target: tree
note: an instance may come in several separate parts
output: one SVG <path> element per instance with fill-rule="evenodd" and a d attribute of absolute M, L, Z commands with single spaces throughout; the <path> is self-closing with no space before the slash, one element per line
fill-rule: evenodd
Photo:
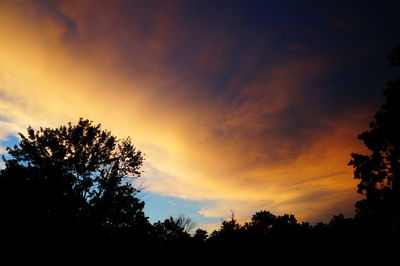
<path fill-rule="evenodd" d="M 276 221 L 276 216 L 270 212 L 268 211 L 263 210 L 263 211 L 256 212 L 252 217 L 250 223 L 246 224 L 246 225 L 250 230 L 254 231 L 261 236 L 263 234 L 267 233 L 275 223 Z"/>
<path fill-rule="evenodd" d="M 177 218 L 170 217 L 163 222 L 157 222 L 154 226 L 158 236 L 165 240 L 178 240 L 180 241 L 191 238 L 189 232 L 194 228 L 195 224 L 190 218 L 180 214 Z"/>
<path fill-rule="evenodd" d="M 218 230 L 214 230 L 211 235 L 211 239 L 216 239 L 230 242 L 235 241 L 238 236 L 239 235 L 242 228 L 235 218 L 234 213 L 232 210 L 230 219 L 223 220 L 221 226 Z"/>
<path fill-rule="evenodd" d="M 365 199 L 358 202 L 356 206 L 358 216 L 374 216 L 380 219 L 391 220 L 393 226 L 399 225 L 400 217 L 400 118 L 400 78 L 389 82 L 384 92 L 385 100 L 380 109 L 374 116 L 374 120 L 370 123 L 368 131 L 361 133 L 358 137 L 372 153 L 367 155 L 352 153 L 352 160 L 348 163 L 354 167 L 354 177 L 360 180 L 358 187 L 358 192 L 365 195 Z M 390 65 L 400 67 L 400 47 L 396 47 L 389 55 Z"/>
<path fill-rule="evenodd" d="M 144 203 L 136 197 L 139 190 L 132 185 L 132 180 L 140 175 L 144 155 L 133 146 L 130 138 L 119 140 L 108 131 L 102 129 L 100 124 L 94 125 L 92 121 L 86 120 L 81 118 L 77 125 L 70 124 L 56 128 L 41 128 L 36 131 L 29 126 L 27 130 L 27 135 L 20 133 L 21 143 L 7 149 L 11 159 L 2 158 L 5 162 L 5 167 L 0 174 L 0 211 L 3 218 L 0 222 L 0 230 L 14 236 L 19 234 L 20 239 L 36 241 L 47 238 L 64 243 L 69 240 L 75 242 L 92 240 L 119 239 L 125 234 L 129 236 L 143 234 L 144 228 L 148 226 L 148 221 L 143 212 Z"/>
<path fill-rule="evenodd" d="M 195 233 L 193 237 L 196 240 L 194 241 L 201 242 L 205 242 L 208 236 L 208 232 L 207 231 L 200 228 L 198 228 L 195 232 Z"/>
<path fill-rule="evenodd" d="M 381 243 L 381 245 L 375 247 L 392 265 L 396 265 L 400 260 L 397 254 L 400 246 L 400 239 L 399 235 L 400 225 L 400 78 L 397 79 L 389 81 L 384 92 L 385 101 L 375 115 L 373 120 L 369 126 L 369 130 L 361 133 L 358 137 L 371 152 L 367 155 L 355 153 L 351 154 L 352 160 L 348 163 L 354 167 L 354 177 L 360 180 L 357 191 L 366 197 L 356 203 L 356 218 L 368 229 L 363 233 L 368 236 L 370 243 Z M 400 67 L 400 47 L 397 47 L 390 53 L 388 58 L 391 66 Z"/>

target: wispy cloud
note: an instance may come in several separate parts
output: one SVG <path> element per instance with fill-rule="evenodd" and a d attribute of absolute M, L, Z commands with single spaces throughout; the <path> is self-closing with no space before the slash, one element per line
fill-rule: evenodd
<path fill-rule="evenodd" d="M 334 57 L 308 48 L 306 44 L 288 42 L 278 43 L 279 37 L 273 29 L 261 36 L 256 30 L 248 31 L 242 26 L 221 20 L 215 15 L 208 22 L 184 3 L 139 5 L 128 1 L 55 1 L 48 5 L 31 1 L 16 2 L 0 2 L 0 36 L 6 36 L 0 43 L 0 139 L 22 130 L 29 124 L 33 126 L 54 126 L 76 120 L 82 116 L 101 123 L 120 137 L 131 136 L 136 144 L 147 155 L 143 184 L 149 191 L 190 200 L 212 200 L 212 204 L 206 206 L 198 213 L 211 217 L 225 217 L 232 208 L 241 217 L 247 217 L 259 209 L 268 209 L 277 213 L 291 212 L 305 219 L 337 212 L 346 203 L 346 210 L 351 209 L 356 198 L 352 171 L 347 165 L 350 153 L 362 149 L 354 137 L 365 127 L 371 113 L 370 104 L 351 106 L 337 103 L 337 99 L 325 97 L 327 91 L 334 90 L 326 83 L 342 64 Z M 238 32 L 247 32 L 251 41 L 240 40 Z"/>

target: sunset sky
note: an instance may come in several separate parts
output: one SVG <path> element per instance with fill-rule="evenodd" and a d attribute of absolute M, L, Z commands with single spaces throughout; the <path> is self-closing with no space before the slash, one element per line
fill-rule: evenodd
<path fill-rule="evenodd" d="M 366 152 L 356 136 L 365 129 L 383 100 L 382 90 L 393 75 L 386 59 L 388 52 L 400 42 L 400 1 L 173 1 L 17 0 L 0 0 L 0 153 L 5 153 L 5 146 L 16 144 L 18 131 L 23 132 L 28 125 L 55 127 L 83 117 L 100 124 L 120 138 L 131 137 L 137 148 L 147 154 L 142 177 L 135 182 L 145 189 L 141 196 L 146 204 L 145 212 L 152 222 L 181 214 L 191 217 L 200 227 L 210 230 L 216 228 L 233 211 L 240 222 L 244 221 L 257 211 L 264 209 L 276 214 L 293 213 L 299 221 L 327 221 L 335 214 L 353 215 L 354 204 L 360 197 L 356 192 L 357 181 L 353 179 L 352 168 L 347 165 L 351 152 Z"/>

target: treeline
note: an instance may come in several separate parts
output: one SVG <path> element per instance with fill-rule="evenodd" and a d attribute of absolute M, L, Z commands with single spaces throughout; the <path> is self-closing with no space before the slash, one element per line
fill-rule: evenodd
<path fill-rule="evenodd" d="M 139 190 L 132 185 L 132 179 L 141 175 L 141 167 L 144 159 L 142 153 L 135 148 L 130 139 L 118 139 L 106 130 L 88 120 L 82 119 L 75 125 L 70 124 L 56 128 L 41 128 L 36 131 L 29 126 L 26 134 L 20 134 L 20 144 L 7 148 L 8 156 L 3 158 L 5 166 L 0 173 L 0 254 L 3 259 L 12 257 L 14 261 L 20 258 L 36 259 L 55 258 L 60 261 L 69 258 L 81 258 L 123 260 L 128 264 L 136 264 L 143 260 L 150 261 L 167 260 L 176 264 L 206 262 L 237 263 L 243 259 L 268 265 L 284 264 L 331 265 L 400 265 L 400 78 L 389 82 L 384 92 L 385 101 L 370 124 L 370 129 L 359 136 L 371 153 L 367 155 L 353 154 L 350 163 L 354 168 L 354 177 L 359 180 L 358 192 L 364 195 L 364 199 L 356 203 L 356 214 L 354 218 L 346 218 L 340 214 L 332 218 L 330 222 L 312 225 L 306 222 L 299 223 L 293 215 L 287 214 L 277 216 L 267 211 L 261 211 L 254 214 L 249 222 L 239 225 L 234 216 L 222 222 L 221 227 L 210 234 L 200 228 L 190 234 L 194 226 L 191 220 L 184 216 L 174 217 L 151 224 L 143 212 L 144 204 L 137 196 Z M 392 66 L 400 67 L 400 47 L 393 50 L 389 57 Z"/>
<path fill-rule="evenodd" d="M 142 153 L 136 150 L 129 139 L 118 140 L 107 131 L 87 120 L 81 119 L 77 125 L 68 125 L 53 129 L 47 128 L 36 131 L 29 127 L 26 136 L 22 134 L 18 145 L 8 149 L 8 158 L 3 158 L 6 167 L 0 172 L 0 231 L 2 244 L 1 255 L 14 255 L 17 259 L 22 254 L 38 258 L 57 257 L 87 258 L 92 256 L 117 260 L 159 259 L 170 260 L 195 258 L 200 261 L 215 258 L 225 261 L 243 259 L 256 261 L 268 258 L 269 263 L 289 264 L 303 262 L 310 264 L 351 263 L 357 265 L 394 265 L 398 260 L 398 221 L 390 220 L 389 212 L 375 212 L 370 204 L 360 201 L 356 218 L 346 218 L 342 215 L 334 216 L 330 222 L 317 224 L 299 223 L 294 216 L 288 214 L 277 216 L 267 211 L 261 211 L 254 214 L 249 222 L 241 225 L 233 217 L 222 222 L 221 227 L 210 234 L 201 228 L 192 233 L 195 224 L 185 216 L 174 217 L 151 224 L 143 212 L 144 204 L 137 196 L 138 190 L 132 186 L 131 179 L 140 175 L 140 167 L 143 161 Z M 380 199 L 381 204 L 393 203 L 393 198 L 386 202 Z"/>

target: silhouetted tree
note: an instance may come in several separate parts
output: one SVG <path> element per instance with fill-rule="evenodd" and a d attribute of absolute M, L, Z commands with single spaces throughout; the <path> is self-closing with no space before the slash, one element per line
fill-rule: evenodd
<path fill-rule="evenodd" d="M 400 209 L 400 78 L 389 81 L 383 93 L 385 97 L 385 101 L 381 106 L 380 110 L 375 114 L 374 119 L 369 126 L 369 130 L 361 133 L 358 137 L 370 151 L 368 155 L 352 153 L 352 160 L 348 163 L 354 167 L 354 177 L 360 180 L 357 191 L 366 197 L 356 203 L 356 217 L 369 224 L 369 232 L 371 239 L 375 239 L 375 242 L 384 241 L 380 251 L 386 254 L 392 252 L 388 256 L 395 260 L 394 253 L 398 253 L 399 249 Z M 400 67 L 400 47 L 396 47 L 388 56 L 391 66 Z"/>
<path fill-rule="evenodd" d="M 175 240 L 188 239 L 190 236 L 189 232 L 194 228 L 195 224 L 190 218 L 180 214 L 177 218 L 171 217 L 167 219 L 163 222 L 158 222 L 154 224 L 154 226 L 158 236 L 165 240 Z"/>
<path fill-rule="evenodd" d="M 365 145 L 372 153 L 368 155 L 358 154 L 352 153 L 352 159 L 349 164 L 355 168 L 354 173 L 354 177 L 360 180 L 358 187 L 358 192 L 365 195 L 365 199 L 358 202 L 356 206 L 358 216 L 365 216 L 374 217 L 378 220 L 385 220 L 390 222 L 394 230 L 398 233 L 400 223 L 400 78 L 389 82 L 384 92 L 385 102 L 380 109 L 375 115 L 374 119 L 370 124 L 370 129 L 360 134 L 358 138 L 363 141 Z M 390 53 L 389 58 L 392 66 L 399 66 L 400 54 L 400 46 Z"/>
<path fill-rule="evenodd" d="M 76 245 L 82 243 L 95 246 L 99 241 L 117 245 L 128 242 L 127 237 L 142 237 L 148 230 L 148 221 L 143 212 L 144 203 L 136 197 L 137 189 L 132 186 L 132 179 L 141 175 L 140 168 L 143 162 L 143 154 L 136 150 L 129 138 L 119 140 L 108 131 L 102 130 L 100 124 L 95 125 L 89 120 L 80 119 L 77 125 L 70 124 L 56 128 L 41 128 L 36 131 L 28 126 L 27 135 L 20 133 L 21 143 L 11 148 L 7 148 L 10 158 L 3 158 L 6 167 L 0 172 L 0 211 L 1 215 L 0 230 L 12 241 L 20 241 L 20 243 L 45 243 L 49 245 L 72 242 Z"/>
<path fill-rule="evenodd" d="M 264 234 L 274 225 L 276 220 L 276 216 L 268 211 L 263 210 L 265 211 L 260 211 L 256 213 L 252 216 L 251 221 L 250 223 L 246 224 L 246 227 L 251 230 L 253 230 L 259 234 Z"/>
<path fill-rule="evenodd" d="M 208 236 L 208 235 L 207 231 L 200 228 L 198 228 L 195 232 L 194 236 L 192 237 L 196 240 L 194 241 L 202 242 L 206 241 L 206 240 Z"/>
<path fill-rule="evenodd" d="M 240 225 L 235 218 L 234 214 L 232 211 L 230 219 L 226 220 L 223 220 L 221 226 L 219 230 L 212 233 L 212 237 L 215 237 L 225 239 L 233 240 L 239 231 L 240 231 L 241 227 Z"/>

